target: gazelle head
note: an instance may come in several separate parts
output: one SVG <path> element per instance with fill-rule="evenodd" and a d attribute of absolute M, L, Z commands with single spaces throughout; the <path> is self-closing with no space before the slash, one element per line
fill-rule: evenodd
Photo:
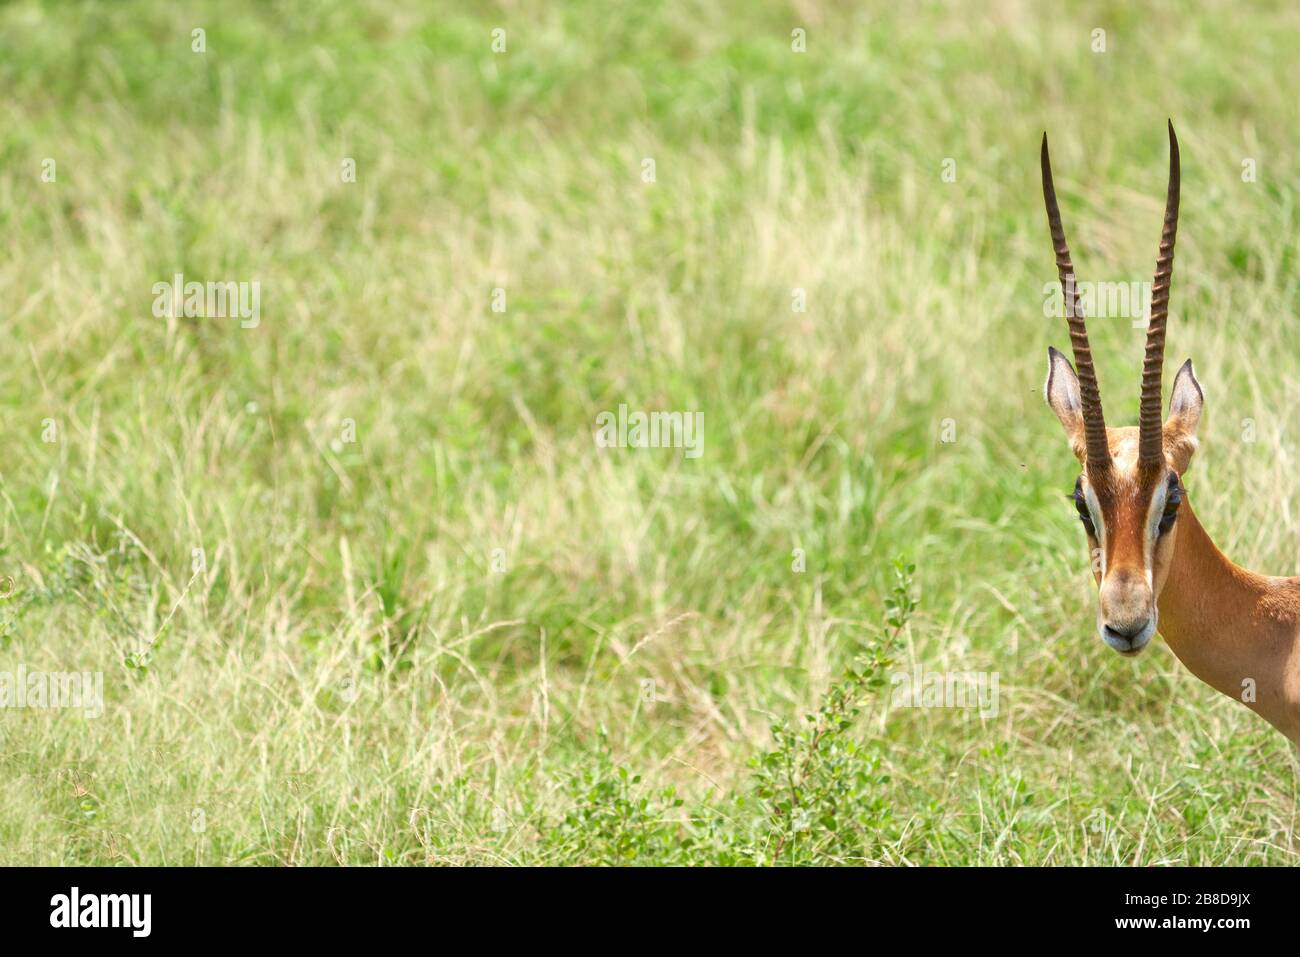
<path fill-rule="evenodd" d="M 1180 180 L 1178 145 L 1171 122 L 1169 126 L 1170 164 L 1166 208 L 1153 287 L 1142 379 L 1139 426 L 1110 429 L 1106 427 L 1084 319 L 1078 310 L 1074 274 L 1054 190 L 1046 133 L 1041 148 L 1042 181 L 1049 225 L 1065 301 L 1065 308 L 1077 373 L 1063 354 L 1050 347 L 1045 399 L 1059 419 L 1082 469 L 1071 497 L 1085 531 L 1099 588 L 1097 628 L 1104 643 L 1124 655 L 1136 655 L 1150 641 L 1158 625 L 1157 599 L 1168 575 L 1177 533 L 1178 508 L 1184 496 L 1182 477 L 1196 448 L 1196 429 L 1203 406 L 1203 393 L 1189 358 L 1180 368 L 1173 385 L 1168 418 L 1162 424 L 1160 411 L 1163 356 L 1178 213 Z"/>

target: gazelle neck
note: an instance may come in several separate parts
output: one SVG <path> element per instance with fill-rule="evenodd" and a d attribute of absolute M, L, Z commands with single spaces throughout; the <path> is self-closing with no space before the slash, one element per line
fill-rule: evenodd
<path fill-rule="evenodd" d="M 1271 579 L 1246 570 L 1232 563 L 1215 545 L 1197 519 L 1188 500 L 1179 511 L 1177 536 L 1167 579 L 1159 597 L 1159 631 L 1180 661 L 1202 681 L 1253 709 L 1294 741 L 1300 741 L 1300 701 L 1296 700 L 1296 654 L 1300 644 L 1300 580 Z"/>

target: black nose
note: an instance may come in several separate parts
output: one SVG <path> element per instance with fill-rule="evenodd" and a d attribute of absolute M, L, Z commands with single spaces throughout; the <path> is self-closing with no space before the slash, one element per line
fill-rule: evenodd
<path fill-rule="evenodd" d="M 1108 624 L 1105 633 L 1106 641 L 1123 651 L 1131 650 L 1135 640 L 1144 632 L 1151 619 L 1146 619 L 1141 622 L 1135 623 L 1127 622 L 1117 626 Z"/>
<path fill-rule="evenodd" d="M 1116 638 L 1126 641 L 1130 641 L 1148 627 L 1149 619 L 1134 623 L 1123 623 L 1115 625 L 1107 624 L 1105 627 L 1107 633 Z"/>

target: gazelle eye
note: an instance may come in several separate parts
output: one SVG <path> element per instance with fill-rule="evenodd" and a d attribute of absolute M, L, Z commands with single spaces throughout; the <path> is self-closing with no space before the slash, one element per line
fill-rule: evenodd
<path fill-rule="evenodd" d="M 1079 517 L 1088 535 L 1096 538 L 1096 532 L 1083 490 L 1081 475 L 1076 483 L 1072 497 Z"/>
<path fill-rule="evenodd" d="M 1158 532 L 1162 535 L 1168 532 L 1173 525 L 1177 517 L 1177 511 L 1182 499 L 1182 492 L 1180 483 L 1176 474 L 1171 473 L 1169 480 L 1164 509 L 1158 525 Z"/>

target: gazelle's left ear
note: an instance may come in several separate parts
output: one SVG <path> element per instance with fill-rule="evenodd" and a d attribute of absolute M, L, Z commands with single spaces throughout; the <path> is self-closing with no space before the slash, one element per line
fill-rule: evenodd
<path fill-rule="evenodd" d="M 1166 423 L 1166 428 L 1173 425 L 1183 432 L 1194 435 L 1202 412 L 1204 397 L 1202 388 L 1194 373 L 1192 361 L 1188 359 L 1180 368 L 1175 378 L 1171 395 L 1168 419 Z"/>
<path fill-rule="evenodd" d="M 1196 431 L 1203 408 L 1204 394 L 1201 386 L 1195 375 L 1192 362 L 1189 358 L 1180 368 L 1175 378 L 1170 400 L 1169 415 L 1163 427 L 1163 434 L 1166 451 L 1172 460 L 1174 469 L 1180 474 L 1185 470 L 1197 446 Z"/>

